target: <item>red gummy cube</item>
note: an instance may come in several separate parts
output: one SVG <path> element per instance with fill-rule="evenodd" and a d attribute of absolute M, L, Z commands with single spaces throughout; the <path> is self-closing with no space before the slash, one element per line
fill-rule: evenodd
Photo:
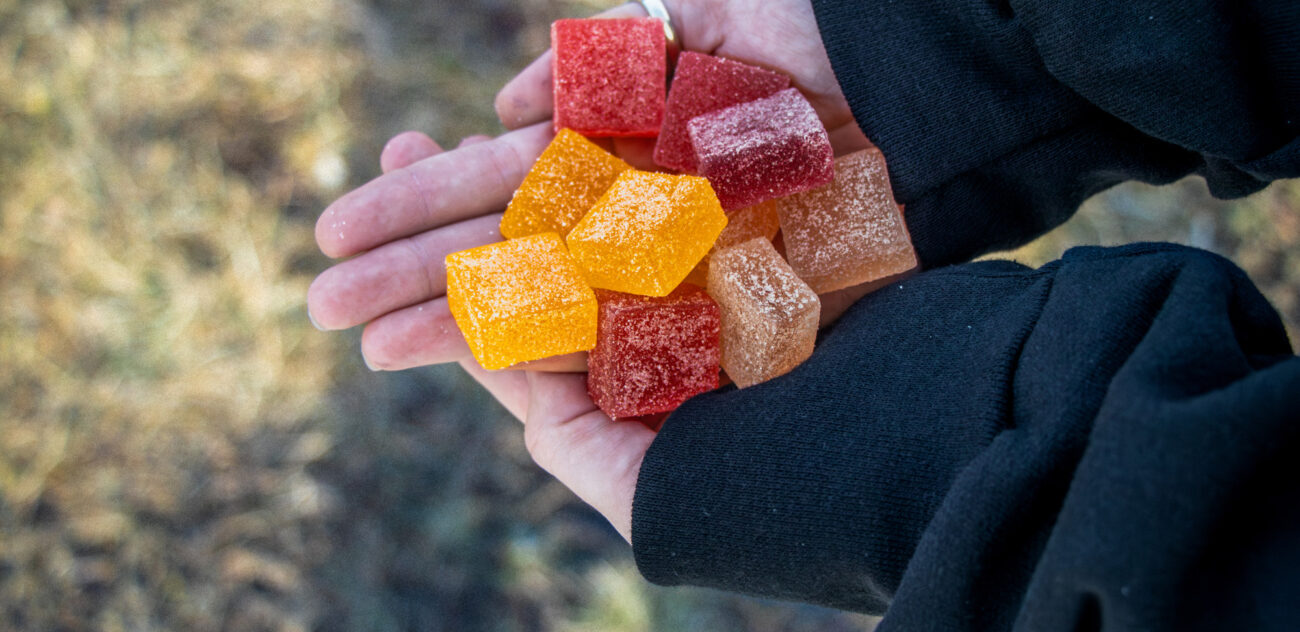
<path fill-rule="evenodd" d="M 667 100 L 664 121 L 654 150 L 653 159 L 660 166 L 693 174 L 698 174 L 698 162 L 691 143 L 687 127 L 691 119 L 699 115 L 769 96 L 790 86 L 790 80 L 785 75 L 739 62 L 695 52 L 687 51 L 680 54 Z"/>
<path fill-rule="evenodd" d="M 589 353 L 588 393 L 599 408 L 613 419 L 639 417 L 671 411 L 692 396 L 719 387 L 720 309 L 716 302 L 701 288 L 684 283 L 666 297 L 649 297 L 596 289 L 599 306 L 597 345 Z"/>
<path fill-rule="evenodd" d="M 729 211 L 822 186 L 834 180 L 833 155 L 828 134 L 812 107 L 796 88 L 789 88 L 770 96 L 695 117 L 688 124 L 689 135 L 699 163 L 699 172 L 710 181 L 724 209 Z"/>
<path fill-rule="evenodd" d="M 552 24 L 554 114 L 553 123 L 556 131 L 566 127 L 590 137 L 624 136 L 652 137 L 658 134 L 664 116 L 667 65 L 666 44 L 663 23 L 656 18 L 600 19 L 560 19 Z"/>

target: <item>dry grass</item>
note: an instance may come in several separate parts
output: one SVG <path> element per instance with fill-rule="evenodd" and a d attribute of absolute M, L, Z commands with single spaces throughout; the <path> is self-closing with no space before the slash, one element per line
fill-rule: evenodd
<path fill-rule="evenodd" d="M 381 142 L 400 129 L 423 128 L 444 144 L 495 126 L 489 102 L 497 86 L 545 46 L 546 26 L 555 17 L 588 13 L 610 2 L 399 0 L 34 1 L 0 0 L 0 259 L 0 628 L 15 630 L 857 630 L 871 625 L 864 618 L 695 590 L 660 590 L 639 580 L 625 547 L 608 526 L 528 462 L 517 426 L 455 370 L 439 368 L 376 376 L 360 369 L 355 335 L 320 335 L 307 322 L 302 301 L 309 280 L 326 265 L 311 242 L 314 216 L 334 195 L 375 175 Z M 1230 225 L 1216 233 L 1296 323 L 1296 192 L 1292 187 L 1225 214 Z"/>

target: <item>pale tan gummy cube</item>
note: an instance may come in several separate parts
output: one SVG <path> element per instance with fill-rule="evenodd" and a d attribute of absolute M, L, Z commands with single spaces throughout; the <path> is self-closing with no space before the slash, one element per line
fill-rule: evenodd
<path fill-rule="evenodd" d="M 709 266 L 708 293 L 718 302 L 721 312 L 721 365 L 740 389 L 786 374 L 812 354 L 820 317 L 820 302 L 817 296 L 793 271 L 767 239 L 760 237 L 713 253 Z"/>
<path fill-rule="evenodd" d="M 835 159 L 835 178 L 830 185 L 777 200 L 777 206 L 787 258 L 792 269 L 817 293 L 821 294 L 902 273 L 915 267 L 917 261 L 902 214 L 893 197 L 883 156 L 877 148 L 870 148 Z"/>

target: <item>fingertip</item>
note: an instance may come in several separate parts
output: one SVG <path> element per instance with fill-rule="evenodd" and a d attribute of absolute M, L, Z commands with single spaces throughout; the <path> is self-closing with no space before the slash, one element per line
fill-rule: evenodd
<path fill-rule="evenodd" d="M 344 233 L 340 229 L 340 225 L 337 216 L 337 201 L 324 209 L 315 226 L 315 236 L 317 244 L 322 253 L 331 258 L 339 258 L 349 254 L 343 243 Z"/>
<path fill-rule="evenodd" d="M 418 131 L 406 131 L 395 136 L 386 143 L 381 153 L 381 170 L 385 173 L 406 167 L 419 161 L 442 152 L 442 148 L 430 136 Z"/>
<path fill-rule="evenodd" d="M 307 308 L 309 320 L 319 331 L 331 331 L 339 329 L 336 324 L 331 303 L 328 299 L 332 296 L 330 289 L 331 268 L 323 272 L 315 278 L 309 286 L 307 293 Z"/>

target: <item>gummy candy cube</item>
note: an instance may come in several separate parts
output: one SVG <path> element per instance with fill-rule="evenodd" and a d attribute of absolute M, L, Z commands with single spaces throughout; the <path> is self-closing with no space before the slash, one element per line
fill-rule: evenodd
<path fill-rule="evenodd" d="M 820 317 L 820 302 L 816 294 L 798 278 L 766 238 L 758 238 L 719 251 L 711 258 L 708 292 L 718 302 L 721 312 L 721 365 L 739 388 L 744 388 L 787 373 L 810 356 L 813 350 Z"/>
<path fill-rule="evenodd" d="M 675 289 L 708 251 L 728 221 L 707 181 L 699 177 L 646 172 L 633 169 L 623 172 L 607 192 L 577 224 L 566 238 L 570 251 L 592 287 L 642 295 L 663 297 Z"/>
<path fill-rule="evenodd" d="M 688 122 L 696 116 L 771 95 L 790 86 L 789 78 L 781 74 L 739 62 L 686 50 L 679 57 L 667 99 L 664 121 L 655 146 L 653 158 L 657 165 L 693 174 L 698 173 L 698 164 L 687 129 Z"/>
<path fill-rule="evenodd" d="M 688 124 L 689 135 L 698 160 L 700 174 L 709 179 L 725 209 L 731 210 L 818 187 L 830 182 L 833 177 L 833 154 L 828 135 L 810 104 L 794 87 L 770 96 L 695 117 Z"/>
<path fill-rule="evenodd" d="M 900 208 L 894 201 L 883 154 L 878 149 L 870 148 L 841 157 L 835 160 L 835 179 L 830 185 L 777 200 L 777 205 L 788 262 L 797 275 L 819 294 L 891 276 L 915 268 L 917 261 Z"/>
<path fill-rule="evenodd" d="M 559 19 L 552 24 L 554 116 L 555 131 L 567 127 L 587 136 L 626 136 L 653 137 L 659 133 L 665 106 L 667 52 L 663 23 L 653 18 L 601 19 Z"/>
<path fill-rule="evenodd" d="M 617 174 L 632 167 L 575 132 L 567 128 L 560 131 L 539 157 L 515 193 L 503 216 L 500 227 L 503 237 L 514 238 L 545 232 L 556 232 L 563 238 L 617 178 Z"/>
<path fill-rule="evenodd" d="M 596 289 L 599 308 L 597 344 L 589 355 L 588 392 L 599 408 L 612 418 L 630 418 L 670 411 L 696 394 L 717 388 L 719 381 L 719 307 L 700 287 L 684 284 L 666 297 L 653 298 Z"/>
<path fill-rule="evenodd" d="M 476 359 L 485 369 L 500 369 L 520 362 L 591 349 L 596 343 L 597 301 L 556 233 L 543 233 L 478 247 L 450 254 L 446 258 L 447 296 L 450 310 Z"/>
<path fill-rule="evenodd" d="M 700 261 L 687 277 L 685 282 L 701 286 L 707 286 L 708 263 L 712 253 L 723 248 L 745 242 L 756 237 L 764 237 L 770 241 L 775 238 L 780 228 L 775 201 L 767 201 L 754 206 L 727 212 L 728 223 L 705 258 Z"/>

